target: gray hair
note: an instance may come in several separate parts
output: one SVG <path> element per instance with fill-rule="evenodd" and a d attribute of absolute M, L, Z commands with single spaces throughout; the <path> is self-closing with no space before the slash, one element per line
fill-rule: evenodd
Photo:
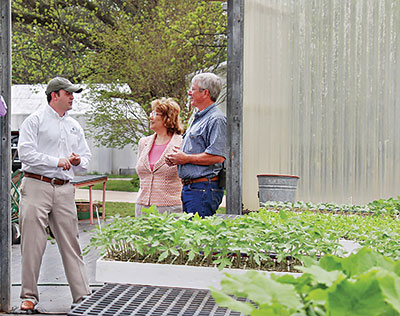
<path fill-rule="evenodd" d="M 210 95 L 211 100 L 215 102 L 217 99 L 221 91 L 222 87 L 222 79 L 218 76 L 213 73 L 201 73 L 196 75 L 195 75 L 192 80 L 192 84 L 196 83 L 199 88 L 203 90 L 208 90 Z"/>

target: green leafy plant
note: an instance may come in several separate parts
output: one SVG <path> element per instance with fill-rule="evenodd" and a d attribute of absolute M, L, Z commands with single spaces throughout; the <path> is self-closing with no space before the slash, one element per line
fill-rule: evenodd
<path fill-rule="evenodd" d="M 359 216 L 357 212 L 350 216 L 346 213 L 316 212 L 310 210 L 296 211 L 287 207 L 278 211 L 266 209 L 230 220 L 224 220 L 221 215 L 204 219 L 186 214 L 158 214 L 154 207 L 147 211 L 148 215 L 138 219 L 115 217 L 109 225 L 95 231 L 90 246 L 101 249 L 101 253 L 111 260 L 119 260 L 143 262 L 212 266 L 277 271 L 295 271 L 295 266 L 301 264 L 309 257 L 317 259 L 327 254 L 343 256 L 345 251 L 339 243 L 343 240 L 355 241 L 361 246 L 366 246 L 394 260 L 400 259 L 400 227 L 398 217 L 377 212 L 367 216 Z"/>
<path fill-rule="evenodd" d="M 373 212 L 389 214 L 394 215 L 399 215 L 400 213 L 400 198 L 398 195 L 397 199 L 391 198 L 390 198 L 386 200 L 384 199 L 376 200 L 368 204 L 368 206 L 371 210 Z"/>
<path fill-rule="evenodd" d="M 293 202 L 270 201 L 263 203 L 263 208 L 277 211 L 283 209 L 300 212 L 307 211 L 326 213 L 343 214 L 373 215 L 385 215 L 396 216 L 400 214 L 400 196 L 395 199 L 393 198 L 376 200 L 365 205 L 350 205 L 344 204 L 340 205 L 333 203 L 314 203 L 299 201 L 292 203 Z"/>
<path fill-rule="evenodd" d="M 217 266 L 221 269 L 225 267 L 251 269 L 293 271 L 294 265 L 300 264 L 301 256 L 310 256 L 316 258 L 326 253 L 334 253 L 339 254 L 343 252 L 338 240 L 338 236 L 335 231 L 324 229 L 324 236 L 310 223 L 315 221 L 315 214 L 295 216 L 282 210 L 280 213 L 266 212 L 255 213 L 248 216 L 238 217 L 231 220 L 216 216 L 203 219 L 196 215 L 184 214 L 159 214 L 153 207 L 147 211 L 147 215 L 139 218 L 127 218 L 115 217 L 110 224 L 97 230 L 91 240 L 90 247 L 99 248 L 106 258 L 116 260 L 156 263 L 181 264 L 205 266 Z M 319 226 L 326 225 L 327 221 L 321 221 Z"/>
<path fill-rule="evenodd" d="M 212 294 L 215 300 L 219 305 L 253 316 L 281 315 L 306 316 L 320 316 L 324 315 L 339 316 L 400 315 L 400 261 L 396 262 L 366 247 L 357 253 L 345 258 L 327 255 L 318 262 L 310 260 L 306 266 L 298 267 L 298 269 L 304 272 L 302 276 L 297 278 L 291 275 L 278 276 L 274 275 L 270 277 L 255 271 L 248 272 L 243 275 L 236 275 L 226 274 L 226 278 L 221 281 L 222 290 L 212 289 Z M 247 298 L 247 302 L 239 301 L 235 297 Z"/>
<path fill-rule="evenodd" d="M 131 181 L 130 181 L 134 188 L 135 188 L 135 192 L 139 191 L 140 185 L 140 179 L 138 175 L 136 174 L 135 173 L 132 177 Z"/>

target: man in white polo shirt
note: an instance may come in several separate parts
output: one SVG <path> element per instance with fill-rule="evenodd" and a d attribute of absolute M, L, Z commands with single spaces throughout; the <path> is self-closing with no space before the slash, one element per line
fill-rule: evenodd
<path fill-rule="evenodd" d="M 86 170 L 91 156 L 82 128 L 77 121 L 69 116 L 68 111 L 72 109 L 73 93 L 79 93 L 83 90 L 63 77 L 56 77 L 48 83 L 46 91 L 48 104 L 29 116 L 21 125 L 19 137 L 18 150 L 24 176 L 21 186 L 20 217 L 22 261 L 21 311 L 33 311 L 39 300 L 39 295 L 37 285 L 42 258 L 46 247 L 47 236 L 46 227 L 49 225 L 55 237 L 62 259 L 66 275 L 71 291 L 74 303 L 79 303 L 85 295 L 90 295 L 88 279 L 85 266 L 81 256 L 81 251 L 78 238 L 78 223 L 74 195 L 75 191 L 73 186 L 70 182 L 74 176 L 74 170 Z"/>

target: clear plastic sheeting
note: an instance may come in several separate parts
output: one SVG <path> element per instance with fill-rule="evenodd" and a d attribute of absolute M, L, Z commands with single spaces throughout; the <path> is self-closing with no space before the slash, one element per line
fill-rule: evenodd
<path fill-rule="evenodd" d="M 379 198 L 397 197 L 400 193 L 400 126 L 400 0 L 245 0 L 243 131 L 243 199 L 245 208 L 258 209 L 256 174 L 260 173 L 291 174 L 300 176 L 297 193 L 297 200 L 318 202 L 352 203 L 363 204 Z"/>

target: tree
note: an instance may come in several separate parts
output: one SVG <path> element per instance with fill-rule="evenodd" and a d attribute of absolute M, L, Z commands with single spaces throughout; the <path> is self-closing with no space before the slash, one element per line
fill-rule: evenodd
<path fill-rule="evenodd" d="M 152 100 L 163 96 L 174 97 L 182 106 L 182 116 L 185 122 L 188 118 L 190 110 L 185 105 L 187 98 L 187 90 L 191 75 L 203 69 L 213 70 L 226 60 L 226 15 L 222 8 L 222 1 L 164 0 L 63 0 L 13 0 L 13 58 L 13 83 L 29 83 L 46 82 L 55 75 L 62 75 L 72 80 L 92 84 L 97 83 L 108 84 L 106 89 L 93 89 L 94 106 L 89 113 L 88 127 L 97 141 L 103 145 L 114 147 L 122 147 L 130 143 L 136 143 L 141 136 L 149 133 L 147 114 L 151 111 L 150 104 Z"/>

